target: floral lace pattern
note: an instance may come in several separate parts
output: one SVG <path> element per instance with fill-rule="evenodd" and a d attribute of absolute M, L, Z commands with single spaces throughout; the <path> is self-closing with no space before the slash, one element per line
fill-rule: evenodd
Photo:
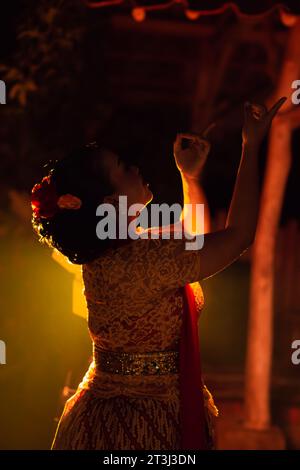
<path fill-rule="evenodd" d="M 88 322 L 91 338 L 98 349 L 128 352 L 148 352 L 178 350 L 183 310 L 183 286 L 188 283 L 193 283 L 197 306 L 200 312 L 204 304 L 203 293 L 197 280 L 199 276 L 200 258 L 199 251 L 186 250 L 184 240 L 172 239 L 139 239 L 109 251 L 97 259 L 83 266 L 82 270 L 87 304 L 89 315 Z M 177 449 L 179 445 L 179 430 L 172 432 L 168 431 L 171 421 L 177 429 L 179 425 L 179 377 L 176 373 L 157 376 L 125 376 L 98 371 L 93 361 L 78 389 L 77 394 L 68 401 L 59 426 L 53 448 L 73 448 L 67 437 L 78 418 L 82 393 L 87 391 L 103 403 L 103 399 L 112 406 L 113 400 L 123 396 L 128 398 L 122 405 L 130 408 L 131 400 L 139 400 L 141 407 L 141 416 L 133 414 L 138 423 L 142 423 L 151 407 L 151 420 L 160 421 L 161 432 L 171 436 L 167 444 L 163 439 L 155 444 L 157 449 L 164 448 Z M 135 430 L 131 429 L 134 442 L 148 442 L 144 432 L 138 425 Z M 118 428 L 110 431 L 116 433 L 116 439 L 124 442 L 124 435 L 127 431 L 120 420 Z M 105 443 L 100 438 L 95 445 L 97 449 L 105 449 Z M 82 443 L 76 448 L 87 448 L 88 442 Z M 166 408 L 170 416 L 166 420 Z M 130 409 L 126 409 L 126 413 L 130 414 Z M 74 419 L 69 420 L 73 412 Z"/>

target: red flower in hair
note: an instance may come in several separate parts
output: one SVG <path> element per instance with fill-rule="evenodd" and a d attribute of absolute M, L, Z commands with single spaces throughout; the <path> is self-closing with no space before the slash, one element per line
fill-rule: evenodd
<path fill-rule="evenodd" d="M 33 212 L 36 217 L 46 218 L 50 218 L 54 216 L 59 209 L 57 204 L 58 198 L 54 184 L 51 180 L 50 176 L 47 176 L 42 179 L 41 183 L 35 184 L 32 190 L 31 200 L 31 204 Z"/>
<path fill-rule="evenodd" d="M 69 210 L 76 210 L 80 209 L 82 205 L 82 201 L 78 197 L 71 194 L 65 194 L 58 197 L 55 186 L 50 175 L 43 178 L 41 182 L 35 185 L 32 190 L 31 200 L 31 204 L 34 215 L 38 218 L 50 218 L 54 216 L 60 209 Z"/>

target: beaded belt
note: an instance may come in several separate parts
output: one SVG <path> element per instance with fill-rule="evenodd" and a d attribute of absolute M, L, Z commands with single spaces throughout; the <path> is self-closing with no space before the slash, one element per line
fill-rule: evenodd
<path fill-rule="evenodd" d="M 94 352 L 96 365 L 100 370 L 114 374 L 129 375 L 160 375 L 180 372 L 179 371 L 179 352 L 175 351 L 152 352 L 146 353 L 131 353 L 119 352 L 103 351 L 95 347 Z"/>

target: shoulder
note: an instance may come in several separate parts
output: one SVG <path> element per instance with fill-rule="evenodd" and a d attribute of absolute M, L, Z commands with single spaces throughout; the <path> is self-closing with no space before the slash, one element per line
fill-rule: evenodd
<path fill-rule="evenodd" d="M 132 270 L 131 266 L 142 263 L 145 268 L 153 266 L 159 267 L 163 265 L 171 265 L 172 260 L 180 260 L 188 262 L 191 261 L 192 252 L 186 249 L 186 240 L 182 234 L 181 227 L 177 225 L 171 225 L 160 227 L 151 227 L 147 229 L 140 229 L 137 234 L 137 238 L 133 240 L 121 240 L 116 242 L 114 246 L 109 248 L 96 259 L 83 265 L 83 273 L 92 272 L 105 272 L 115 270 Z"/>
<path fill-rule="evenodd" d="M 127 240 L 115 246 L 108 249 L 98 257 L 91 261 L 83 265 L 83 272 L 90 272 L 95 270 L 111 268 L 120 266 L 120 264 L 125 264 L 129 261 L 132 261 L 143 255 L 150 250 L 155 250 L 158 246 L 158 240 L 154 240 L 150 238 L 138 238 L 135 240 Z"/>

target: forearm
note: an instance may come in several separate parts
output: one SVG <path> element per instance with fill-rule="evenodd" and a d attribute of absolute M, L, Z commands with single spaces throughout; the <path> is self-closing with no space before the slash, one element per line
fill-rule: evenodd
<path fill-rule="evenodd" d="M 243 142 L 242 155 L 239 167 L 234 190 L 226 222 L 226 228 L 231 228 L 234 232 L 240 245 L 246 248 L 254 241 L 259 209 L 259 183 L 258 158 L 259 144 Z"/>
<path fill-rule="evenodd" d="M 204 204 L 204 233 L 208 233 L 210 230 L 210 213 L 208 203 L 203 189 L 200 183 L 198 178 L 193 178 L 187 177 L 181 172 L 182 181 L 184 205 L 183 210 L 181 216 L 181 220 L 184 220 L 186 230 L 191 231 L 191 229 L 195 232 L 199 233 L 203 232 L 203 222 L 196 217 L 196 212 L 195 208 L 196 204 Z M 188 203 L 192 209 L 192 211 L 186 211 L 187 205 Z"/>

